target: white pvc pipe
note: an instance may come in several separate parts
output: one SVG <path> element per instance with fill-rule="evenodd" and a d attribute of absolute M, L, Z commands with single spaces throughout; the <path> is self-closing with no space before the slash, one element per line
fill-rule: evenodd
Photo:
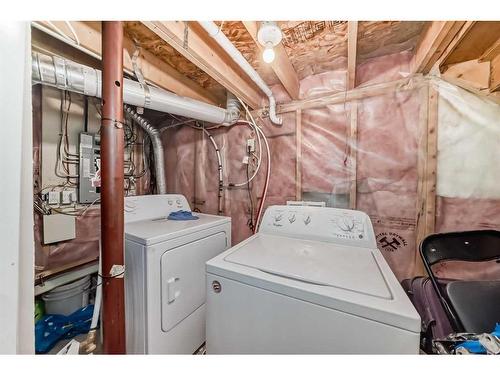
<path fill-rule="evenodd" d="M 269 119 L 275 124 L 282 125 L 282 118 L 276 116 L 276 102 L 271 90 L 258 74 L 239 51 L 225 35 L 221 32 L 219 27 L 214 22 L 208 21 L 199 21 L 199 23 L 207 32 L 229 55 L 245 72 L 268 97 L 269 99 Z"/>
<path fill-rule="evenodd" d="M 144 90 L 140 83 L 129 79 L 123 79 L 123 102 L 130 105 L 142 107 L 186 117 L 215 124 L 231 125 L 239 119 L 239 111 L 234 108 L 227 110 L 196 100 L 180 96 L 159 88 L 148 86 L 148 93 Z M 32 79 L 34 83 L 40 83 L 93 97 L 102 97 L 102 84 L 101 71 L 60 57 L 32 52 Z"/>

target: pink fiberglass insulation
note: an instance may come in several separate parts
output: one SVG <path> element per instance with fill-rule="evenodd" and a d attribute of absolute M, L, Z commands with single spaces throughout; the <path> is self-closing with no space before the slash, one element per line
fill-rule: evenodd
<path fill-rule="evenodd" d="M 40 214 L 35 214 L 35 224 L 34 228 L 35 234 L 35 268 L 37 273 L 54 272 L 61 271 L 67 268 L 77 266 L 98 259 L 99 255 L 100 223 L 100 215 L 99 208 L 89 208 L 83 217 L 76 217 L 76 235 L 75 239 L 48 245 L 43 245 L 42 222 L 42 218 Z"/>
<path fill-rule="evenodd" d="M 349 146 L 356 147 L 357 160 L 358 209 L 364 210 L 372 217 L 377 234 L 383 245 L 389 242 L 395 249 L 383 248 L 383 252 L 399 279 L 414 275 L 415 257 L 415 230 L 417 135 L 420 106 L 418 92 L 414 90 L 400 92 L 358 101 L 358 145 L 348 143 L 351 110 L 348 102 L 302 111 L 302 193 L 331 197 L 330 202 L 340 202 L 342 195 L 348 194 L 353 177 L 353 161 L 349 157 Z M 184 127 L 165 132 L 168 191 L 185 194 L 194 208 L 203 212 L 217 213 L 217 175 L 215 151 L 201 131 Z M 296 199 L 296 113 L 283 114 L 283 126 L 277 128 L 266 120 L 260 121 L 269 140 L 271 152 L 271 176 L 265 205 L 280 204 Z M 260 198 L 265 177 L 266 159 L 264 155 L 259 175 L 251 182 L 252 205 L 246 187 L 224 189 L 224 215 L 232 217 L 232 241 L 234 245 L 252 235 L 248 225 L 251 205 L 255 213 Z M 246 154 L 246 139 L 256 137 L 246 124 L 211 130 L 223 154 L 225 184 L 246 181 L 246 165 L 241 162 Z M 375 59 L 364 63 L 359 78 L 361 82 L 370 81 L 382 82 L 403 78 L 408 67 L 408 53 Z M 342 70 L 307 77 L 300 82 L 300 98 L 307 98 L 326 93 L 345 90 L 346 72 Z M 291 100 L 280 85 L 272 87 L 278 103 Z"/>
<path fill-rule="evenodd" d="M 357 185 L 357 209 L 365 212 L 372 218 L 379 248 L 398 278 L 401 279 L 415 275 L 415 227 L 417 188 L 417 133 L 419 122 L 419 111 L 420 107 L 418 91 L 410 91 L 398 92 L 363 100 L 358 109 Z"/>
<path fill-rule="evenodd" d="M 500 226 L 500 200 L 496 199 L 460 198 L 437 197 L 436 222 L 436 233 L 491 229 L 499 230 Z M 433 267 L 433 272 L 439 277 L 462 279 L 466 280 L 483 279 L 487 280 L 500 279 L 500 268 L 497 261 L 476 263 L 455 261 L 447 261 Z"/>
<path fill-rule="evenodd" d="M 418 140 L 421 135 L 421 96 L 419 88 L 392 92 L 357 101 L 357 141 L 349 140 L 351 121 L 351 103 L 342 103 L 302 111 L 301 157 L 301 181 L 303 199 L 321 199 L 331 206 L 346 207 L 351 185 L 356 182 L 356 209 L 366 212 L 372 219 L 379 248 L 398 278 L 402 280 L 416 275 L 416 220 Z M 218 204 L 218 165 L 215 149 L 205 132 L 183 125 L 163 131 L 167 185 L 168 192 L 185 195 L 194 211 L 217 214 Z M 243 163 L 247 139 L 256 137 L 252 129 L 243 124 L 209 130 L 221 152 L 225 184 L 222 203 L 223 214 L 232 218 L 232 244 L 237 244 L 251 235 L 250 218 L 255 216 L 264 184 L 267 159 L 263 145 L 261 169 L 251 184 L 250 195 L 247 186 L 235 187 L 231 185 L 243 182 L 247 179 L 247 165 Z M 268 139 L 271 152 L 271 174 L 265 207 L 296 199 L 296 177 L 297 155 L 296 112 L 282 114 L 284 124 L 280 127 L 272 125 L 267 119 L 257 119 Z M 497 228 L 500 224 L 500 203 L 494 199 L 464 199 L 437 197 L 436 231 L 451 231 L 481 228 Z M 77 219 L 77 239 L 49 247 L 40 246 L 39 220 L 37 229 L 37 265 L 50 268 L 77 260 L 96 258 L 98 251 L 98 218 Z M 411 54 L 406 52 L 372 59 L 358 66 L 357 81 L 361 86 L 397 80 L 408 76 Z M 339 70 L 306 77 L 300 83 L 300 98 L 305 99 L 328 93 L 345 91 L 346 70 Z M 278 103 L 291 101 L 281 84 L 272 88 Z M 255 160 L 250 162 L 249 172 L 251 176 L 255 167 Z M 475 271 L 463 268 L 465 277 Z M 354 152 L 356 160 L 349 158 Z M 205 124 L 208 129 L 213 125 Z"/>
<path fill-rule="evenodd" d="M 356 82 L 357 86 L 363 86 L 397 80 L 409 76 L 411 71 L 411 60 L 414 54 L 410 52 L 403 52 L 394 54 L 383 56 L 368 60 L 357 67 L 356 72 Z"/>

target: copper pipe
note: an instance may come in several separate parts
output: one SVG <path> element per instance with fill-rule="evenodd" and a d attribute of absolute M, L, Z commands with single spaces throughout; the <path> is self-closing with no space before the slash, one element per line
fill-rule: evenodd
<path fill-rule="evenodd" d="M 102 110 L 101 135 L 101 225 L 102 247 L 103 298 L 102 307 L 103 351 L 107 354 L 126 354 L 125 327 L 124 281 L 123 274 L 117 277 L 124 264 L 124 135 L 122 125 L 124 121 L 123 110 L 123 27 L 121 21 L 102 22 L 102 54 L 103 58 L 102 87 L 103 106 Z"/>

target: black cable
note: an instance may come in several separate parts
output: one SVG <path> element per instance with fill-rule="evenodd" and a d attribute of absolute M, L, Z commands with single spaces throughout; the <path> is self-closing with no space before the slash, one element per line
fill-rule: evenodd
<path fill-rule="evenodd" d="M 84 132 L 87 133 L 88 131 L 88 97 L 86 96 L 84 96 Z"/>
<path fill-rule="evenodd" d="M 98 277 L 102 277 L 100 278 L 104 280 L 106 279 L 110 279 L 119 278 L 119 277 L 124 275 L 126 271 L 122 271 L 122 272 L 116 275 L 112 276 L 105 276 L 98 273 Z M 96 284 L 95 286 L 84 289 L 83 292 L 89 291 L 93 290 L 102 285 L 104 285 L 103 284 L 102 280 L 101 282 Z"/>

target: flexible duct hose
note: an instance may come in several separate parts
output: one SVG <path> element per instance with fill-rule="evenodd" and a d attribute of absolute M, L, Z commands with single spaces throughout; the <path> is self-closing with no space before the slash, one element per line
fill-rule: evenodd
<path fill-rule="evenodd" d="M 147 133 L 150 138 L 153 147 L 155 170 L 156 178 L 157 194 L 166 194 L 167 191 L 166 186 L 163 145 L 161 141 L 160 132 L 157 128 L 153 127 L 147 120 L 138 114 L 132 107 L 128 105 L 124 105 L 124 108 L 127 114 Z"/>

